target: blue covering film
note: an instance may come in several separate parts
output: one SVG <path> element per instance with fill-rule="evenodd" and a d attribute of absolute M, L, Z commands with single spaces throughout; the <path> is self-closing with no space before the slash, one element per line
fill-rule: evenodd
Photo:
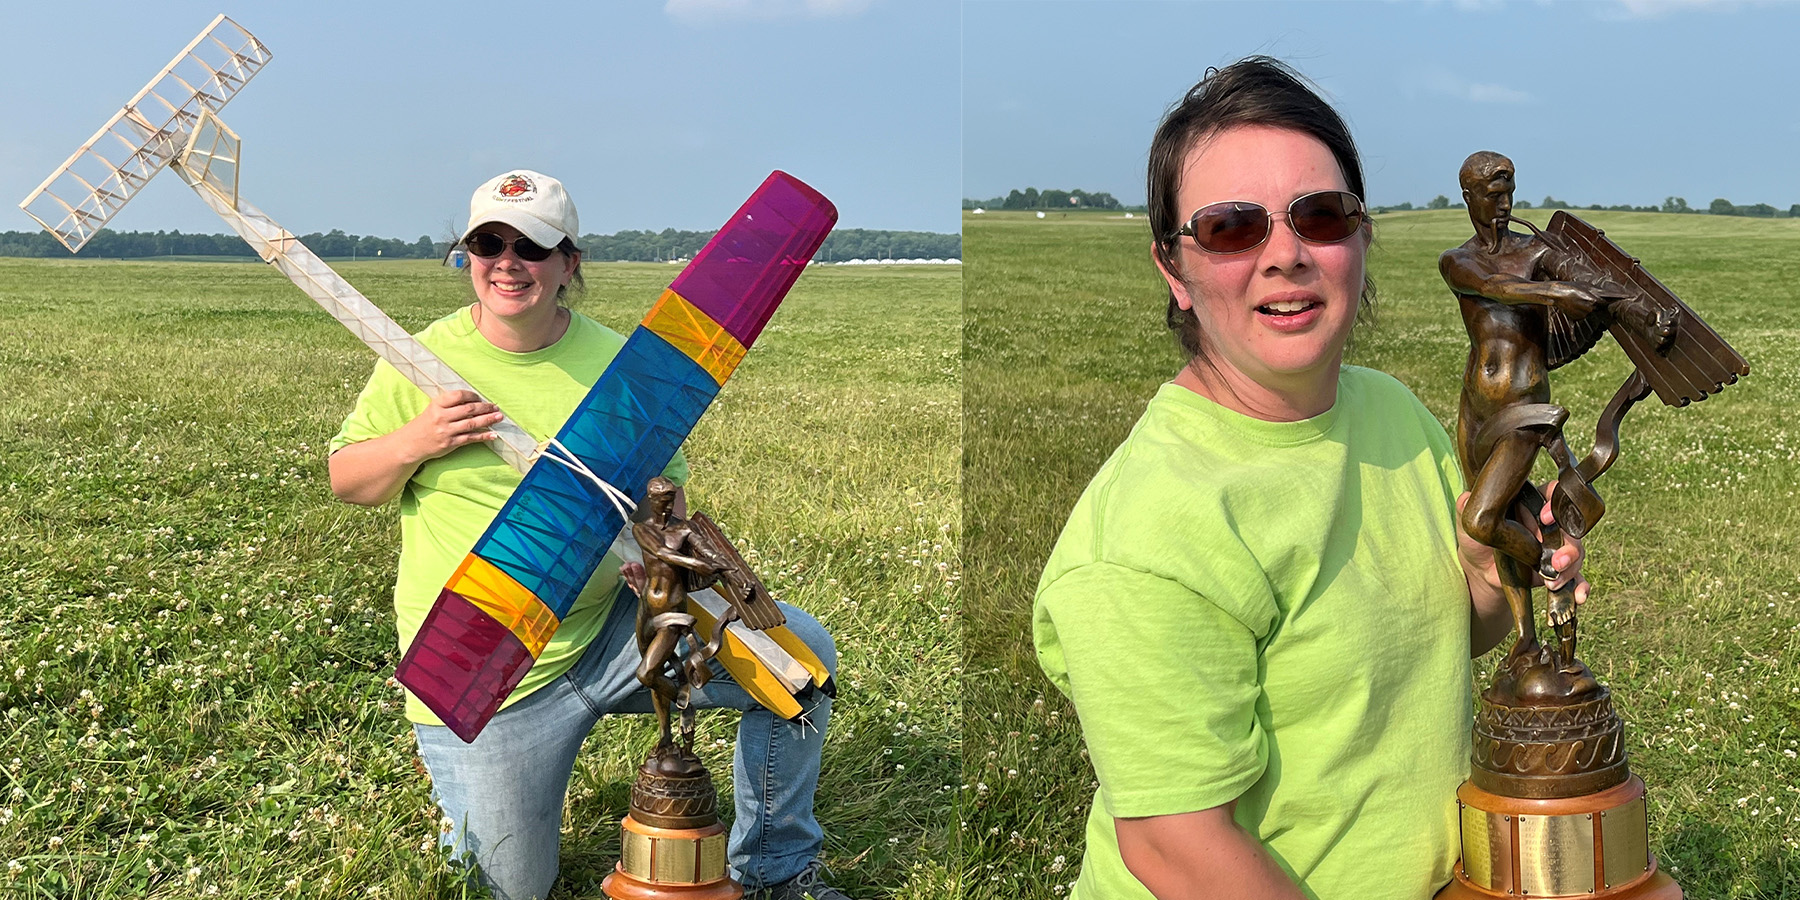
<path fill-rule="evenodd" d="M 708 373 L 684 353 L 648 329 L 639 326 L 563 427 L 557 438 L 598 476 L 640 501 L 648 480 L 663 470 L 720 388 Z M 472 550 L 532 591 L 559 619 L 564 617 L 625 522 L 593 483 L 555 462 L 541 461 L 535 464 Z"/>

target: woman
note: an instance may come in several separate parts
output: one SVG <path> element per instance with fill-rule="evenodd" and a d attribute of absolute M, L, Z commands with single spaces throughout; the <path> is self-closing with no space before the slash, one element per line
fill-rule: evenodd
<path fill-rule="evenodd" d="M 1455 790 L 1467 774 L 1470 658 L 1493 646 L 1511 625 L 1489 552 L 1459 535 L 1455 521 L 1462 483 L 1451 441 L 1434 417 L 1391 376 L 1341 363 L 1353 325 L 1374 294 L 1364 271 L 1370 240 L 1360 162 L 1342 119 L 1281 63 L 1257 56 L 1210 74 L 1165 116 L 1151 147 L 1148 190 L 1153 258 L 1171 290 L 1167 317 L 1190 361 L 1157 395 L 1078 501 L 1042 575 L 1033 614 L 1039 663 L 1077 708 L 1099 788 L 1088 823 L 1086 860 L 1074 895 L 1085 898 L 1286 897 L 1428 897 L 1448 880 L 1458 852 Z M 1577 577 L 1578 547 L 1558 556 L 1559 581 Z"/>
<path fill-rule="evenodd" d="M 371 506 L 401 499 L 402 545 L 394 603 L 402 653 L 412 640 L 444 583 L 519 483 L 520 475 L 486 447 L 501 409 L 536 437 L 552 437 L 624 344 L 624 337 L 563 305 L 569 291 L 582 286 L 576 209 L 558 180 L 520 169 L 491 179 L 474 192 L 465 244 L 476 302 L 429 325 L 418 339 L 494 402 L 457 391 L 430 399 L 381 361 L 331 445 L 329 466 L 333 492 L 344 501 Z M 465 745 L 409 692 L 405 706 L 447 824 L 441 839 L 457 859 L 471 858 L 498 898 L 546 897 L 557 872 L 563 798 L 580 744 L 602 714 L 651 711 L 650 693 L 636 680 L 635 598 L 620 589 L 620 560 L 609 555 L 586 586 L 538 660 L 475 742 Z M 805 728 L 776 719 L 716 667 L 713 681 L 692 693 L 694 706 L 742 708 L 733 774 L 738 791 L 729 860 L 754 896 L 844 898 L 817 880 L 822 832 L 811 807 L 831 702 L 822 697 Z M 830 638 L 811 616 L 783 604 L 789 626 L 833 669 L 837 658 Z M 686 482 L 687 464 L 679 452 L 663 473 L 678 484 Z"/>

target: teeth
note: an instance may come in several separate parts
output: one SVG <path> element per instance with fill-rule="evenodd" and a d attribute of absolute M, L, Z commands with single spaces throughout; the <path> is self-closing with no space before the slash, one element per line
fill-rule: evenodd
<path fill-rule="evenodd" d="M 1312 305 L 1311 301 L 1297 300 L 1281 301 L 1265 304 L 1262 308 L 1279 313 L 1296 313 L 1306 309 Z"/>
<path fill-rule="evenodd" d="M 516 291 L 525 289 L 528 285 L 524 283 L 504 283 L 496 282 L 495 285 L 498 289 L 509 291 Z"/>

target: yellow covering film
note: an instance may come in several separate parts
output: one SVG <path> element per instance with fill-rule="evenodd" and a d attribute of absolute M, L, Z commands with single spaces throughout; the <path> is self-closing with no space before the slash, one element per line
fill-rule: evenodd
<path fill-rule="evenodd" d="M 745 356 L 746 349 L 740 342 L 709 316 L 672 290 L 665 290 L 643 320 L 641 325 L 662 337 L 691 358 L 722 385 Z"/>
<path fill-rule="evenodd" d="M 447 587 L 465 598 L 504 625 L 522 642 L 533 657 L 537 658 L 560 623 L 556 616 L 542 601 L 504 572 L 475 554 L 469 553 L 449 581 Z"/>
<path fill-rule="evenodd" d="M 787 627 L 779 626 L 763 632 L 785 650 L 811 674 L 813 685 L 823 688 L 831 674 L 825 665 L 804 642 Z"/>
<path fill-rule="evenodd" d="M 755 656 L 741 640 L 727 630 L 716 657 L 738 685 L 765 707 L 785 719 L 793 719 L 803 711 L 801 706 L 779 679 L 757 660 Z M 689 602 L 687 610 L 696 617 L 695 633 L 703 640 L 710 640 L 717 620 L 697 602 Z"/>

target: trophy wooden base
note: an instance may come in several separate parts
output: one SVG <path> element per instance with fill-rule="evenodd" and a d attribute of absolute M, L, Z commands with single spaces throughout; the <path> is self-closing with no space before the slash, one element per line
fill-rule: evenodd
<path fill-rule="evenodd" d="M 742 886 L 730 877 L 726 862 L 727 829 L 717 822 L 701 828 L 675 829 L 645 825 L 628 814 L 622 822 L 622 854 L 614 872 L 601 883 L 604 894 L 614 900 L 740 900 L 744 892 Z"/>
<path fill-rule="evenodd" d="M 1458 792 L 1463 853 L 1450 884 L 1436 894 L 1436 900 L 1487 900 L 1529 897 L 1602 898 L 1606 900 L 1681 900 L 1683 893 L 1671 877 L 1659 870 L 1649 850 L 1644 783 L 1633 774 L 1625 782 L 1597 793 L 1556 799 L 1529 799 L 1499 796 L 1466 781 Z"/>

